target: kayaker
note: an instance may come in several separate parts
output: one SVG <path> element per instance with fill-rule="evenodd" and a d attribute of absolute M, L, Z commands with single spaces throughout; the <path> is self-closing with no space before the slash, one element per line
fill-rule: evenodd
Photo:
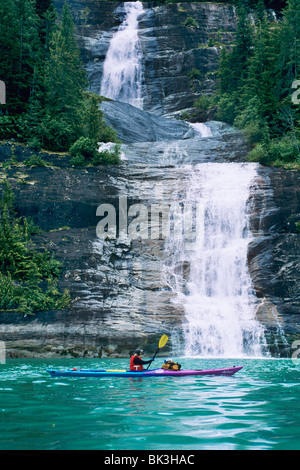
<path fill-rule="evenodd" d="M 150 364 L 153 360 L 153 358 L 147 361 L 142 360 L 141 356 L 140 356 L 143 352 L 143 350 L 139 348 L 137 348 L 131 357 L 130 362 L 130 371 L 143 371 L 143 365 L 148 364 Z"/>

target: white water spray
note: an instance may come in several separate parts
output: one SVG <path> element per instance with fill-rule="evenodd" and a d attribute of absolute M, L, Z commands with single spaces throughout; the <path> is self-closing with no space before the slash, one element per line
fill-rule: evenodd
<path fill-rule="evenodd" d="M 211 130 L 206 124 L 202 123 L 192 123 L 191 125 L 196 131 L 200 133 L 201 136 L 205 138 L 206 137 L 212 137 L 213 135 Z"/>
<path fill-rule="evenodd" d="M 248 214 L 247 207 L 250 186 L 256 175 L 256 165 L 237 163 L 209 163 L 190 168 L 191 174 L 187 186 L 185 197 L 181 201 L 185 204 L 202 203 L 204 207 L 203 221 L 196 221 L 200 230 L 202 223 L 203 237 L 199 237 L 194 250 L 187 252 L 182 242 L 170 241 L 169 248 L 173 254 L 168 273 L 169 280 L 172 288 L 177 295 L 178 302 L 184 306 L 185 312 L 184 334 L 185 340 L 185 355 L 190 356 L 236 357 L 241 356 L 260 356 L 264 338 L 263 329 L 255 317 L 255 307 L 256 299 L 252 291 L 251 280 L 247 266 L 247 248 L 252 236 L 248 226 Z M 181 264 L 186 268 L 180 273 L 177 267 Z M 187 264 L 189 268 L 189 275 L 185 274 Z"/>
<path fill-rule="evenodd" d="M 105 59 L 100 93 L 102 96 L 130 104 L 138 108 L 143 108 L 143 102 L 141 94 L 141 88 L 143 76 L 142 65 L 142 53 L 138 33 L 138 18 L 144 11 L 142 3 L 138 1 L 136 2 L 125 2 L 124 6 L 126 14 L 125 19 L 112 39 Z"/>
<path fill-rule="evenodd" d="M 198 238 L 192 249 L 186 249 L 184 240 L 169 239 L 166 249 L 171 253 L 171 261 L 168 265 L 167 279 L 180 304 L 184 306 L 185 314 L 185 322 L 183 326 L 185 342 L 185 354 L 189 356 L 231 357 L 246 356 L 261 356 L 264 338 L 263 328 L 255 318 L 256 299 L 252 291 L 251 280 L 248 270 L 247 257 L 248 246 L 252 236 L 248 226 L 249 218 L 247 209 L 250 187 L 256 175 L 256 165 L 237 163 L 205 163 L 194 166 L 190 165 L 184 166 L 190 177 L 176 184 L 177 198 L 174 203 L 190 205 L 201 203 L 204 209 L 201 229 L 204 236 Z M 142 68 L 142 55 L 138 33 L 138 18 L 143 12 L 142 2 L 125 2 L 126 18 L 111 41 L 105 62 L 101 87 L 101 95 L 142 108 L 141 87 L 143 77 Z M 171 142 L 167 146 L 162 157 L 163 161 L 175 159 L 180 152 L 186 162 L 189 158 L 187 151 L 176 142 Z M 202 123 L 192 125 L 202 138 L 212 137 L 211 129 Z"/>

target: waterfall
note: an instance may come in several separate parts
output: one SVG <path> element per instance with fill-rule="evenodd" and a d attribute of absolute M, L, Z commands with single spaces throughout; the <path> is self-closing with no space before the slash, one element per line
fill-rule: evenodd
<path fill-rule="evenodd" d="M 202 137 L 212 137 L 212 135 L 213 135 L 211 130 L 206 124 L 202 123 L 194 123 L 190 125 L 198 132 L 199 132 Z"/>
<path fill-rule="evenodd" d="M 126 14 L 125 19 L 112 39 L 105 59 L 100 93 L 102 96 L 127 103 L 139 108 L 143 109 L 143 101 L 141 95 L 141 87 L 143 75 L 141 61 L 142 53 L 138 35 L 138 18 L 144 12 L 142 2 L 136 2 L 125 2 L 124 6 Z"/>
<path fill-rule="evenodd" d="M 250 187 L 256 175 L 256 164 L 242 163 L 207 163 L 188 168 L 191 173 L 186 185 L 186 190 L 180 192 L 179 199 L 184 206 L 201 203 L 203 208 L 201 220 L 195 220 L 196 232 L 203 235 L 197 237 L 192 250 L 187 250 L 183 240 L 170 240 L 167 248 L 172 255 L 167 270 L 169 285 L 176 294 L 177 302 L 184 306 L 185 314 L 185 322 L 183 326 L 185 342 L 185 355 L 190 356 L 211 356 L 216 357 L 261 356 L 264 339 L 263 327 L 255 319 L 256 299 L 252 291 L 251 280 L 247 266 L 247 248 L 251 238 L 249 227 L 248 203 Z"/>
<path fill-rule="evenodd" d="M 170 254 L 166 268 L 166 281 L 173 291 L 175 299 L 184 307 L 185 317 L 183 328 L 186 355 L 191 356 L 229 357 L 262 355 L 264 336 L 263 328 L 255 318 L 256 298 L 252 290 L 251 279 L 248 271 L 247 252 L 252 235 L 249 229 L 248 203 L 251 185 L 256 175 L 256 164 L 244 163 L 204 163 L 192 165 L 183 141 L 172 141 L 166 142 L 160 159 L 163 164 L 175 164 L 179 153 L 185 163 L 178 169 L 185 174 L 182 181 L 176 181 L 174 193 L 174 202 L 180 213 L 181 207 L 189 207 L 200 204 L 203 210 L 188 213 L 186 219 L 193 220 L 196 224 L 196 230 L 201 234 L 191 246 L 187 247 L 186 240 L 170 237 L 166 244 L 166 252 Z M 104 66 L 101 88 L 101 95 L 142 108 L 141 88 L 142 78 L 142 55 L 138 33 L 138 18 L 143 12 L 142 2 L 125 2 L 124 6 L 126 14 L 125 19 L 111 40 Z M 201 140 L 213 137 L 211 129 L 203 123 L 192 124 L 197 135 L 195 139 L 199 139 L 199 153 L 201 149 Z"/>

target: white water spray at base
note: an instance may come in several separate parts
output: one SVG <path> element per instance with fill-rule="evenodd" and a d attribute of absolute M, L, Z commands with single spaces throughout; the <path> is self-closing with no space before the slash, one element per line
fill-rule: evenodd
<path fill-rule="evenodd" d="M 220 357 L 261 356 L 264 339 L 263 328 L 255 318 L 256 299 L 253 293 L 247 262 L 247 252 L 252 236 L 248 226 L 249 218 L 247 207 L 250 187 L 256 175 L 256 165 L 237 163 L 208 163 L 189 168 L 191 173 L 183 203 L 190 204 L 201 202 L 204 206 L 203 227 L 203 235 L 192 251 L 185 250 L 182 242 L 171 241 L 168 248 L 173 252 L 173 258 L 168 271 L 170 284 L 177 296 L 178 302 L 184 306 L 185 314 L 185 322 L 183 326 L 185 342 L 185 356 Z M 179 273 L 178 267 L 180 264 L 186 268 Z M 187 264 L 189 268 L 189 275 L 185 274 Z"/>

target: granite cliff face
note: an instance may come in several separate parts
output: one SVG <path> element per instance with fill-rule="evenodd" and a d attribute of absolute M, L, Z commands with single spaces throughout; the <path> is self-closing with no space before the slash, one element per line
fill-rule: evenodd
<path fill-rule="evenodd" d="M 148 208 L 157 203 L 170 204 L 178 185 L 185 185 L 193 163 L 237 161 L 245 159 L 248 149 L 240 133 L 221 123 L 213 122 L 209 123 L 215 138 L 204 138 L 188 123 L 170 119 L 153 118 L 154 125 L 149 130 L 149 114 L 118 102 L 117 110 L 114 103 L 106 103 L 103 107 L 108 121 L 121 122 L 120 134 L 125 134 L 128 142 L 121 147 L 127 159 L 115 167 L 101 167 L 78 169 L 70 167 L 67 156 L 43 155 L 52 165 L 48 168 L 27 168 L 19 172 L 12 168 L 8 175 L 15 189 L 17 209 L 20 215 L 32 217 L 45 233 L 35 236 L 35 243 L 54 251 L 65 267 L 60 287 L 69 289 L 72 299 L 72 307 L 67 311 L 43 312 L 31 317 L 1 314 L 0 335 L 7 345 L 7 352 L 13 356 L 49 355 L 92 356 L 116 354 L 127 355 L 138 343 L 151 352 L 156 345 L 163 330 L 180 340 L 184 310 L 181 305 L 172 303 L 175 296 L 166 283 L 163 273 L 168 255 L 164 239 L 146 240 L 111 239 L 104 242 L 97 237 L 96 230 L 99 219 L 96 215 L 97 207 L 102 204 L 112 204 L 119 218 L 120 198 L 126 196 L 128 209 L 135 204 L 143 204 Z M 22 162 L 31 150 L 16 145 L 15 154 L 18 161 Z M 148 131 L 148 141 L 140 142 L 135 129 L 143 124 Z M 10 145 L 1 149 L 1 160 L 10 159 Z M 127 130 L 121 117 L 130 110 L 131 118 L 127 123 Z M 171 347 L 172 339 L 164 351 Z M 189 161 L 185 160 L 188 149 Z"/>
<path fill-rule="evenodd" d="M 35 237 L 35 242 L 55 252 L 65 265 L 60 288 L 69 288 L 73 304 L 68 311 L 42 312 L 35 316 L 27 317 L 1 313 L 0 336 L 6 342 L 8 354 L 14 356 L 80 356 L 93 357 L 109 355 L 125 355 L 139 343 L 150 353 L 156 345 L 162 330 L 172 337 L 165 351 L 182 343 L 182 326 L 185 320 L 184 308 L 176 299 L 164 276 L 164 270 L 170 254 L 163 239 L 131 240 L 119 238 L 100 241 L 95 231 L 100 218 L 96 216 L 97 207 L 102 203 L 110 204 L 116 209 L 117 221 L 119 217 L 120 198 L 126 196 L 127 209 L 136 204 L 143 204 L 148 208 L 157 203 L 171 204 L 174 192 L 185 185 L 193 164 L 211 162 L 245 162 L 248 149 L 240 133 L 222 123 L 208 122 L 213 136 L 204 138 L 189 125 L 175 120 L 167 120 L 164 140 L 160 117 L 160 138 L 153 126 L 148 142 L 138 142 L 135 130 L 142 117 L 146 127 L 148 120 L 148 113 L 134 109 L 125 131 L 123 122 L 120 132 L 126 134 L 128 143 L 121 145 L 126 159 L 118 167 L 70 168 L 67 156 L 47 156 L 52 166 L 48 168 L 25 168 L 20 172 L 10 169 L 8 174 L 15 189 L 17 209 L 21 215 L 31 216 L 44 232 Z M 289 355 L 291 343 L 299 333 L 299 234 L 295 233 L 293 221 L 299 212 L 299 172 L 258 167 L 258 176 L 251 191 L 251 227 L 254 237 L 249 249 L 249 267 L 257 300 L 257 317 L 265 328 L 269 348 L 274 355 Z M 104 105 L 107 119 L 118 122 L 115 103 Z M 15 151 L 18 161 L 22 162 L 30 150 L 18 145 Z M 10 158 L 10 146 L 1 148 L 1 160 Z M 189 262 L 178 267 L 185 277 L 189 275 Z M 119 103 L 120 115 L 130 106 Z M 167 123 L 173 129 L 169 135 Z"/>
<path fill-rule="evenodd" d="M 194 100 L 202 94 L 211 94 L 215 89 L 216 83 L 215 79 L 218 66 L 220 50 L 217 45 L 221 43 L 228 45 L 233 42 L 236 25 L 235 20 L 235 11 L 233 6 L 224 4 L 200 3 L 169 4 L 161 6 L 151 7 L 151 2 L 144 2 L 144 12 L 139 21 L 139 33 L 143 54 L 143 62 L 144 80 L 143 84 L 144 110 L 161 115 L 166 115 L 193 107 Z M 78 36 L 78 42 L 88 75 L 91 91 L 99 94 L 104 62 L 111 38 L 124 19 L 125 12 L 123 3 L 88 0 L 69 0 L 77 26 Z M 56 7 L 60 12 L 64 2 L 60 0 L 55 0 Z M 193 17 L 193 23 L 189 22 L 189 17 Z"/>
<path fill-rule="evenodd" d="M 295 221 L 299 220 L 300 210 L 300 171 L 293 171 L 280 168 L 259 168 L 260 179 L 257 181 L 256 196 L 253 200 L 252 230 L 255 235 L 255 239 L 249 247 L 249 267 L 255 290 L 260 303 L 257 312 L 257 318 L 266 326 L 270 349 L 274 354 L 280 350 L 282 354 L 291 355 L 290 346 L 293 340 L 297 339 L 300 327 L 299 316 L 300 271 L 299 260 L 300 235 L 297 231 Z"/>
<path fill-rule="evenodd" d="M 45 155 L 51 166 L 44 168 L 12 168 L 7 172 L 16 194 L 16 205 L 20 215 L 31 216 L 44 232 L 35 237 L 35 242 L 55 252 L 62 261 L 64 269 L 60 287 L 70 289 L 73 304 L 68 311 L 42 312 L 32 317 L 17 316 L 7 313 L 0 313 L 0 340 L 6 342 L 7 352 L 13 357 L 40 356 L 86 356 L 125 355 L 139 344 L 150 354 L 155 349 L 163 331 L 171 335 L 164 352 L 182 345 L 182 329 L 185 314 L 183 306 L 174 300 L 174 294 L 163 273 L 169 254 L 162 239 L 135 240 L 123 238 L 100 240 L 95 233 L 99 219 L 96 214 L 99 204 L 110 204 L 115 208 L 117 220 L 120 214 L 120 201 L 126 196 L 127 208 L 140 203 L 148 207 L 157 203 L 170 204 L 175 193 L 185 186 L 194 164 L 212 162 L 245 162 L 249 149 L 241 134 L 225 124 L 206 119 L 210 134 L 205 137 L 187 122 L 170 119 L 171 115 L 191 107 L 195 97 L 214 90 L 219 48 L 207 45 L 219 41 L 230 44 L 235 27 L 234 9 L 230 6 L 217 4 L 173 4 L 152 8 L 150 3 L 144 3 L 145 11 L 140 22 L 140 36 L 143 49 L 145 112 L 120 102 L 103 102 L 101 106 L 108 124 L 113 126 L 124 143 L 121 147 L 125 157 L 120 166 L 75 168 L 70 166 L 67 156 Z M 295 224 L 300 214 L 299 187 L 299 172 L 258 166 L 258 175 L 252 188 L 249 204 L 250 222 L 253 238 L 248 255 L 249 269 L 257 302 L 257 317 L 266 330 L 267 343 L 272 354 L 291 356 L 291 343 L 300 332 L 299 309 L 299 236 Z M 90 0 L 70 1 L 78 29 L 78 40 L 89 77 L 91 90 L 99 93 L 103 64 L 111 37 L 125 17 L 123 3 Z M 15 153 L 19 163 L 23 161 L 31 150 L 17 145 Z M 10 145 L 0 147 L 0 161 L 8 160 L 11 154 Z M 189 262 L 177 267 L 186 279 L 189 274 Z M 191 27 L 184 24 L 191 13 L 196 22 Z M 63 1 L 55 0 L 57 8 L 62 9 Z M 193 69 L 199 70 L 200 75 L 190 74 Z"/>

